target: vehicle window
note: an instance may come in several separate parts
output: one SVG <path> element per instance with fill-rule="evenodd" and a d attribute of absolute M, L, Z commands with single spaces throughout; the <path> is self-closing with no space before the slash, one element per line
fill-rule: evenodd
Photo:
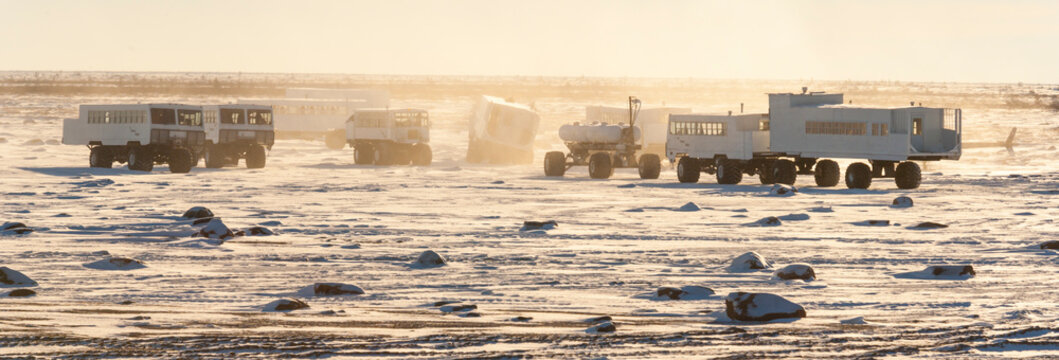
<path fill-rule="evenodd" d="M 226 124 L 244 124 L 247 122 L 243 117 L 243 111 L 240 109 L 220 109 L 220 119 L 221 123 Z"/>
<path fill-rule="evenodd" d="M 270 125 L 272 122 L 272 115 L 271 111 L 267 110 L 248 110 L 248 116 L 247 114 L 249 124 L 254 125 Z"/>
<path fill-rule="evenodd" d="M 178 125 L 187 126 L 202 126 L 202 120 L 201 111 L 195 110 L 177 110 L 177 117 Z"/>
<path fill-rule="evenodd" d="M 163 125 L 172 125 L 176 124 L 175 109 L 150 108 L 152 124 Z"/>

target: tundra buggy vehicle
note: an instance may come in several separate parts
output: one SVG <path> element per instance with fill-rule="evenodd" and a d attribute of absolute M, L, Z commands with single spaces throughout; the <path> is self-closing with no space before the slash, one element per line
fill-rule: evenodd
<path fill-rule="evenodd" d="M 312 140 L 323 140 L 328 148 L 337 150 L 345 147 L 345 122 L 357 109 L 372 108 L 386 108 L 390 106 L 390 93 L 384 90 L 362 89 L 288 88 L 283 98 L 258 99 L 238 99 L 237 104 L 248 104 L 269 105 L 273 106 L 273 120 L 276 134 L 282 138 L 290 138 Z"/>
<path fill-rule="evenodd" d="M 87 145 L 90 150 L 89 161 L 92 168 L 111 168 L 114 162 L 127 163 L 130 170 L 151 171 L 154 165 L 168 163 L 171 173 L 187 173 L 194 166 L 197 151 L 203 147 L 205 140 L 201 107 L 176 104 L 133 104 L 129 105 L 80 105 L 77 119 L 65 119 L 63 125 L 63 143 L 70 145 Z"/>
<path fill-rule="evenodd" d="M 483 96 L 479 101 L 473 111 L 469 125 L 469 139 L 466 160 L 472 163 L 515 164 L 527 164 L 533 161 L 533 147 L 541 117 L 528 106 L 507 101 L 498 97 Z"/>
<path fill-rule="evenodd" d="M 346 141 L 354 150 L 354 163 L 359 164 L 392 165 L 406 165 L 410 163 L 419 166 L 431 165 L 432 159 L 432 152 L 429 145 L 430 127 L 428 112 L 421 109 L 358 109 L 346 124 Z"/>
<path fill-rule="evenodd" d="M 590 177 L 596 179 L 606 179 L 613 175 L 613 168 L 638 168 L 641 179 L 657 179 L 661 169 L 660 157 L 656 154 L 641 154 L 638 158 L 636 153 L 641 152 L 642 147 L 639 143 L 641 137 L 640 130 L 635 125 L 641 102 L 634 97 L 629 96 L 628 119 L 632 120 L 629 125 L 621 124 L 614 125 L 603 123 L 583 125 L 577 123 L 560 126 L 559 135 L 570 152 L 566 154 L 558 150 L 546 153 L 544 165 L 545 176 L 563 176 L 570 167 L 587 164 Z"/>
<path fill-rule="evenodd" d="M 267 152 L 273 146 L 275 138 L 272 107 L 264 105 L 230 104 L 232 105 L 211 105 L 203 106 L 203 113 L 206 135 L 206 143 L 202 154 L 207 168 L 219 168 L 229 164 L 234 165 L 238 164 L 239 159 L 245 159 L 246 168 L 263 168 L 266 163 Z"/>
<path fill-rule="evenodd" d="M 743 174 L 758 175 L 762 183 L 794 184 L 798 174 L 814 175 L 817 186 L 828 187 L 837 185 L 841 177 L 839 165 L 833 159 L 862 159 L 868 162 L 855 162 L 846 168 L 845 183 L 848 188 L 868 189 L 873 178 L 894 178 L 898 189 L 917 189 L 921 182 L 921 169 L 915 161 L 957 160 L 961 157 L 962 110 L 914 106 L 894 108 L 871 108 L 846 105 L 842 94 L 806 93 L 804 87 L 802 94 L 769 94 L 769 114 L 729 116 L 717 115 L 671 115 L 666 157 L 677 160 L 678 179 L 682 182 L 697 182 L 701 171 L 716 174 L 719 184 L 738 184 Z"/>

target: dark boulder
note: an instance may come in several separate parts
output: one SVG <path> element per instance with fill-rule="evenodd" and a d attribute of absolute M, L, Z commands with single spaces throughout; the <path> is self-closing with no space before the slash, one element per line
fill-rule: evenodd
<path fill-rule="evenodd" d="M 0 267 L 0 286 L 5 287 L 33 287 L 38 285 L 38 283 L 22 273 L 7 267 Z"/>
<path fill-rule="evenodd" d="M 934 222 L 922 222 L 915 226 L 914 227 L 914 228 L 921 229 L 933 229 L 946 228 L 949 226 L 947 225 Z"/>
<path fill-rule="evenodd" d="M 524 224 L 520 231 L 546 230 L 550 230 L 556 228 L 558 225 L 555 220 L 548 220 L 546 221 L 524 221 Z"/>
<path fill-rule="evenodd" d="M 1048 241 L 1044 243 L 1040 244 L 1040 249 L 1044 249 L 1059 250 L 1059 241 L 1055 240 L 1051 240 L 1053 241 Z"/>
<path fill-rule="evenodd" d="M 7 295 L 10 297 L 24 297 L 35 296 L 36 292 L 32 290 L 28 289 L 17 289 L 12 291 Z"/>
<path fill-rule="evenodd" d="M 31 228 L 27 227 L 24 223 L 18 222 L 6 222 L 2 225 L 0 225 L 0 234 L 13 234 L 20 235 L 29 233 L 35 231 Z"/>
<path fill-rule="evenodd" d="M 815 272 L 811 266 L 806 264 L 794 264 L 783 267 L 774 274 L 777 278 L 785 280 L 793 280 L 798 279 L 806 281 L 811 281 L 816 279 Z"/>
<path fill-rule="evenodd" d="M 200 206 L 195 206 L 186 211 L 181 217 L 192 219 L 211 218 L 215 216 L 208 208 Z"/>
<path fill-rule="evenodd" d="M 910 197 L 904 196 L 899 196 L 892 201 L 891 207 L 898 208 L 908 208 L 913 206 L 914 202 Z"/>
<path fill-rule="evenodd" d="M 685 286 L 681 288 L 667 287 L 659 288 L 656 292 L 656 296 L 660 298 L 667 298 L 671 300 L 698 300 L 707 298 L 716 293 L 711 289 L 700 286 Z"/>
<path fill-rule="evenodd" d="M 264 311 L 276 311 L 283 312 L 309 308 L 310 306 L 306 303 L 300 300 L 294 299 L 280 299 L 270 303 L 265 306 Z"/>
<path fill-rule="evenodd" d="M 361 295 L 365 293 L 364 290 L 357 286 L 348 284 L 334 283 L 317 283 L 313 285 L 314 296 L 331 296 L 354 295 Z"/>
<path fill-rule="evenodd" d="M 447 262 L 444 257 L 432 250 L 427 250 L 420 254 L 413 266 L 422 268 L 444 266 Z"/>

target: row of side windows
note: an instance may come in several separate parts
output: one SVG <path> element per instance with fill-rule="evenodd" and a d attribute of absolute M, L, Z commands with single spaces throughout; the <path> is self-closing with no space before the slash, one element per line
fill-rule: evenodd
<path fill-rule="evenodd" d="M 305 115 L 344 115 L 348 114 L 347 106 L 335 105 L 273 105 L 276 114 Z"/>
<path fill-rule="evenodd" d="M 807 121 L 805 124 L 805 134 L 828 135 L 866 135 L 866 123 L 860 122 L 845 122 L 823 121 Z"/>
<path fill-rule="evenodd" d="M 669 132 L 674 135 L 694 135 L 717 136 L 725 136 L 727 133 L 727 123 L 721 122 L 698 122 L 676 121 L 671 121 Z"/>
<path fill-rule="evenodd" d="M 92 124 L 121 124 L 144 123 L 146 122 L 147 112 L 140 110 L 124 110 L 110 111 L 101 110 L 97 111 L 87 111 L 87 123 Z"/>

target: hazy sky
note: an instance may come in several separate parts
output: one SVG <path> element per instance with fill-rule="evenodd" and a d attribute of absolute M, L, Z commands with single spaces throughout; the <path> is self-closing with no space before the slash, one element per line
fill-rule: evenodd
<path fill-rule="evenodd" d="M 200 71 L 415 74 L 538 75 L 665 77 L 897 80 L 1059 83 L 1059 1 L 645 1 L 542 1 L 538 0 L 380 1 L 54 1 L 0 0 L 0 70 Z"/>

